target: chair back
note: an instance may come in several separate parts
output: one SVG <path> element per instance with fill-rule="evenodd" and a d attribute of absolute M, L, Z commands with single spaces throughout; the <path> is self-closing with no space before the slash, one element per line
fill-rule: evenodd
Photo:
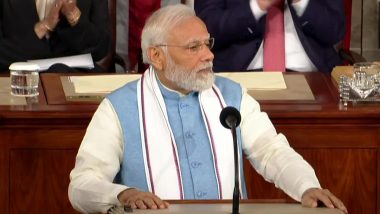
<path fill-rule="evenodd" d="M 362 53 L 357 53 L 353 51 L 350 51 L 351 34 L 352 16 L 352 0 L 344 0 L 344 8 L 345 12 L 346 24 L 345 35 L 342 41 L 338 44 L 337 45 L 337 51 L 338 49 L 340 55 L 344 62 L 342 63 L 346 64 L 351 65 L 357 62 L 363 62 L 367 60 L 362 56 Z M 363 12 L 363 5 L 361 5 L 361 12 Z M 362 39 L 362 34 L 361 37 Z"/>
<path fill-rule="evenodd" d="M 115 72 L 115 68 L 116 48 L 116 0 L 108 0 L 109 18 L 109 22 L 110 26 L 109 29 L 111 33 L 111 46 L 108 54 L 99 62 L 100 66 L 106 70 L 108 72 Z"/>

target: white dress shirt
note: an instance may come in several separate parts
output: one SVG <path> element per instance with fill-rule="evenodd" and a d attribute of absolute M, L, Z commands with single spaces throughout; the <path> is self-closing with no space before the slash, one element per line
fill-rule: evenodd
<path fill-rule="evenodd" d="M 292 17 L 288 6 L 285 0 L 284 22 L 285 34 L 285 64 L 286 68 L 291 70 L 303 72 L 315 71 L 317 70 L 315 66 L 311 61 L 307 55 L 300 41 L 294 25 Z M 262 42 L 258 51 L 254 58 L 249 65 L 247 69 L 250 70 L 263 68 L 263 42 Z M 251 9 L 256 20 L 259 20 L 262 16 L 266 14 L 266 11 L 261 10 L 256 0 L 251 0 L 250 5 Z M 302 16 L 308 4 L 309 0 L 302 0 L 292 4 L 297 16 Z"/>
<path fill-rule="evenodd" d="M 68 189 L 69 198 L 74 208 L 82 212 L 106 212 L 113 204 L 120 204 L 117 198 L 118 194 L 129 187 L 123 185 L 112 183 L 120 168 L 121 161 L 123 160 L 123 132 L 117 115 L 112 105 L 108 99 L 104 99 L 99 106 L 92 119 L 89 125 L 77 155 L 75 167 L 70 174 L 71 181 Z M 320 188 L 320 185 L 312 167 L 297 153 L 290 147 L 284 135 L 278 134 L 266 113 L 260 111 L 260 106 L 253 98 L 244 91 L 241 106 L 241 112 L 242 120 L 240 125 L 241 129 L 244 152 L 256 170 L 268 181 L 275 183 L 275 185 L 283 190 L 294 199 L 300 201 L 301 197 L 305 190 L 314 187 Z"/>

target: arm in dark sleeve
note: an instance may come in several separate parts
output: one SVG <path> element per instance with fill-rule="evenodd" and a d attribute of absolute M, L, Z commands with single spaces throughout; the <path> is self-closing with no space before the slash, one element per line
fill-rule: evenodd
<path fill-rule="evenodd" d="M 0 39 L 0 73 L 7 72 L 10 64 L 14 62 L 20 61 L 24 61 L 26 59 L 22 57 L 22 52 L 15 49 L 14 45 L 4 39 L 3 38 L 1 34 Z M 0 23 L 0 27 L 1 29 L 1 25 Z"/>
<path fill-rule="evenodd" d="M 0 73 L 5 72 L 7 72 L 10 64 L 14 62 L 26 60 L 24 56 L 23 57 L 23 52 L 19 49 L 17 45 L 12 43 L 12 42 L 7 40 L 4 36 L 2 29 L 2 23 L 3 21 L 1 15 L 0 17 Z"/>
<path fill-rule="evenodd" d="M 344 7 L 343 0 L 310 0 L 308 5 L 304 13 L 301 17 L 298 17 L 298 21 L 300 25 L 303 32 L 310 37 L 312 37 L 316 40 L 323 44 L 333 45 L 342 40 L 344 36 L 345 32 L 345 20 Z"/>
<path fill-rule="evenodd" d="M 249 1 L 244 0 L 196 0 L 194 3 L 194 7 L 197 14 L 206 24 L 211 36 L 215 38 L 215 49 L 222 48 L 231 44 L 234 43 L 249 41 L 262 36 L 264 30 L 265 18 L 263 17 L 257 22 L 250 8 Z"/>
<path fill-rule="evenodd" d="M 57 34 L 67 45 L 73 52 L 80 53 L 91 53 L 95 62 L 101 59 L 108 53 L 110 46 L 110 30 L 108 8 L 108 0 L 90 0 L 90 8 L 81 8 L 79 4 L 78 6 L 82 14 L 80 18 L 78 23 L 73 27 L 68 27 L 68 23 L 66 22 L 61 23 L 62 25 L 57 26 L 56 30 Z"/>

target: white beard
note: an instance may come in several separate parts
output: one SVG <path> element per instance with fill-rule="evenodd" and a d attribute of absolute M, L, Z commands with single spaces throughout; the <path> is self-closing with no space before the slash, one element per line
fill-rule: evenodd
<path fill-rule="evenodd" d="M 185 68 L 176 64 L 168 54 L 167 56 L 168 61 L 167 64 L 167 68 L 164 74 L 166 78 L 174 83 L 179 87 L 185 90 L 192 91 L 197 91 L 199 92 L 211 88 L 214 83 L 215 79 L 214 74 L 212 70 L 213 62 L 208 62 L 198 68 L 191 70 Z"/>

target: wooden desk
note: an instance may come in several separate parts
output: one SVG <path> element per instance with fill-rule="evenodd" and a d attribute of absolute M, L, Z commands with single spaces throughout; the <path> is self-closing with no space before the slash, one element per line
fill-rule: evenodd
<path fill-rule="evenodd" d="M 0 106 L 0 205 L 5 213 L 76 213 L 70 206 L 67 196 L 67 188 L 69 181 L 69 173 L 73 167 L 76 153 L 92 115 L 97 107 L 97 103 L 89 103 L 67 102 L 64 96 L 58 74 L 41 74 L 42 85 L 38 103 L 32 103 L 26 106 Z M 269 101 L 261 100 L 262 109 L 267 112 L 278 130 L 287 136 L 292 147 L 301 154 L 314 167 L 322 185 L 329 189 L 342 199 L 347 206 L 350 213 L 367 213 L 380 214 L 380 110 L 379 105 L 351 106 L 346 109 L 339 105 L 337 92 L 329 78 L 324 76 L 320 73 L 305 74 L 316 99 L 312 101 Z M 251 169 L 248 163 L 245 168 L 249 197 L 255 199 L 283 199 L 287 201 L 292 201 L 271 184 L 267 183 Z M 286 74 L 290 75 L 303 75 L 301 74 Z"/>

